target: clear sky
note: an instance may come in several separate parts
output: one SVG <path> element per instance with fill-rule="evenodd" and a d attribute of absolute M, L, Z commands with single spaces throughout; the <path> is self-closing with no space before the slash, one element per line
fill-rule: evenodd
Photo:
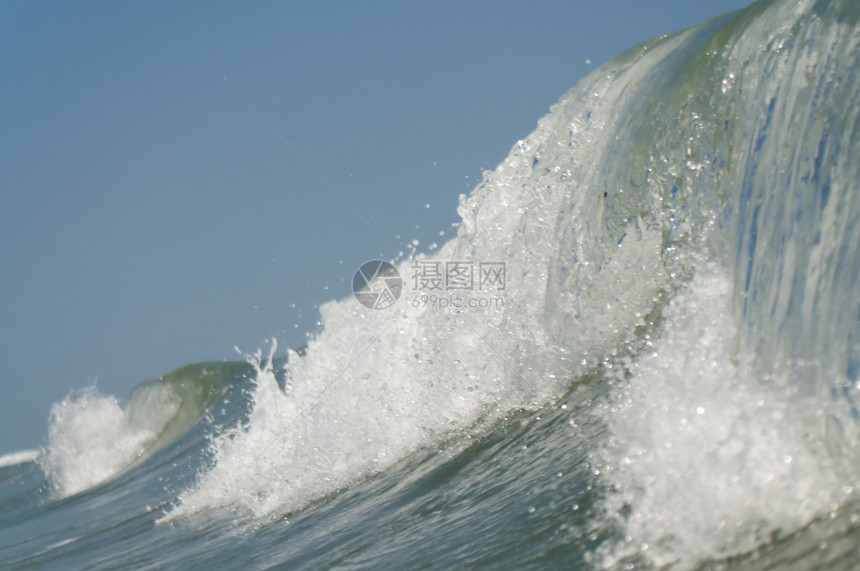
<path fill-rule="evenodd" d="M 0 453 L 43 445 L 50 404 L 96 381 L 101 391 L 124 399 L 135 385 L 188 363 L 237 358 L 233 346 L 251 351 L 275 335 L 283 345 L 299 346 L 316 326 L 318 304 L 348 295 L 353 271 L 368 258 L 392 258 L 415 238 L 423 248 L 450 235 L 459 193 L 467 192 L 536 126 L 538 118 L 585 74 L 628 47 L 749 4 L 746 0 L 615 0 L 422 2 L 396 1 L 247 2 L 231 1 L 3 1 L 0 7 Z M 335 188 L 379 233 L 370 230 L 331 189 Z"/>

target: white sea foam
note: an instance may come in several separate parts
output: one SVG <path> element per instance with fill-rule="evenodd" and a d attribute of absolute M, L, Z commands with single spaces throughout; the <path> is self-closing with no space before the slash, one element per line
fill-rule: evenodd
<path fill-rule="evenodd" d="M 0 456 L 0 468 L 11 466 L 28 462 L 36 461 L 40 454 L 40 450 L 22 450 L 24 451 L 19 451 Z"/>
<path fill-rule="evenodd" d="M 61 402 L 53 405 L 50 413 L 48 443 L 39 461 L 58 496 L 62 497 L 74 494 L 103 482 L 140 459 L 157 437 L 163 427 L 173 415 L 178 404 L 177 399 L 172 397 L 167 387 L 155 388 L 162 393 L 158 399 L 148 390 L 149 406 L 123 408 L 115 397 L 102 395 L 94 386 L 81 391 L 73 392 Z"/>
<path fill-rule="evenodd" d="M 816 404 L 793 398 L 791 385 L 777 378 L 759 379 L 739 359 L 733 346 L 738 334 L 732 316 L 731 281 L 725 271 L 706 266 L 672 302 L 664 314 L 663 331 L 644 354 L 626 365 L 630 380 L 624 380 L 604 408 L 611 434 L 606 448 L 595 459 L 595 468 L 612 489 L 604 506 L 608 517 L 617 519 L 627 538 L 604 553 L 606 565 L 613 566 L 635 552 L 645 557 L 658 568 L 672 563 L 687 569 L 706 557 L 718 558 L 751 550 L 774 531 L 790 532 L 843 503 L 852 491 L 853 478 L 813 435 L 808 407 Z M 813 415 L 823 422 L 823 410 L 813 410 Z"/>
<path fill-rule="evenodd" d="M 404 299 L 386 310 L 367 309 L 351 298 L 322 305 L 323 332 L 309 343 L 304 356 L 290 354 L 285 392 L 278 388 L 273 371 L 264 367 L 258 372 L 249 422 L 213 440 L 214 465 L 202 474 L 197 485 L 180 496 L 180 503 L 168 519 L 211 507 L 236 506 L 258 516 L 288 512 L 388 466 L 421 447 L 437 445 L 454 431 L 462 431 L 483 417 L 519 407 L 536 407 L 565 391 L 571 379 L 592 367 L 637 325 L 654 304 L 666 275 L 661 260 L 662 233 L 633 215 L 609 230 L 603 220 L 599 165 L 588 158 L 613 142 L 606 125 L 616 119 L 613 103 L 624 90 L 611 76 L 597 75 L 583 89 L 569 93 L 527 139 L 516 144 L 507 159 L 468 196 L 461 196 L 458 212 L 462 219 L 457 236 L 431 255 L 401 263 L 398 269 L 404 279 Z M 414 264 L 455 262 L 469 261 L 478 277 L 481 263 L 504 264 L 506 280 L 504 291 L 480 290 L 477 284 L 467 295 L 503 297 L 504 303 L 478 307 L 442 307 L 415 295 Z M 641 58 L 657 59 L 678 42 L 669 40 Z M 567 258 L 572 251 L 593 264 L 580 264 Z M 647 65 L 635 72 L 646 77 Z M 250 361 L 265 362 L 260 353 Z"/>

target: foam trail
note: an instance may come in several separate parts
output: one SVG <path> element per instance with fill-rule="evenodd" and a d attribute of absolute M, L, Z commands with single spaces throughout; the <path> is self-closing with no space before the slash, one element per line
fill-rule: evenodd
<path fill-rule="evenodd" d="M 37 460 L 40 454 L 40 450 L 25 450 L 17 452 L 9 453 L 0 457 L 0 468 L 16 465 L 29 462 L 33 462 Z"/>

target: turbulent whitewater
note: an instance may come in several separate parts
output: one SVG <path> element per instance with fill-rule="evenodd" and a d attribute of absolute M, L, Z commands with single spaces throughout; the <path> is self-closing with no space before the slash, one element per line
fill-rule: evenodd
<path fill-rule="evenodd" d="M 860 384 L 860 197 L 860 4 L 849 1 L 770 1 L 634 48 L 591 74 L 565 96 L 458 207 L 462 220 L 456 236 L 436 251 L 398 262 L 404 293 L 392 307 L 371 310 L 351 297 L 321 307 L 323 329 L 300 351 L 280 351 L 274 342 L 238 363 L 195 365 L 139 387 L 126 405 L 93 389 L 75 393 L 53 408 L 46 448 L 0 459 L 0 566 L 184 567 L 191 563 L 249 567 L 385 567 L 566 566 L 671 568 L 777 566 L 853 568 L 859 564 Z M 493 304 L 427 304 L 416 271 L 450 263 L 504 267 L 504 288 L 495 288 Z"/>

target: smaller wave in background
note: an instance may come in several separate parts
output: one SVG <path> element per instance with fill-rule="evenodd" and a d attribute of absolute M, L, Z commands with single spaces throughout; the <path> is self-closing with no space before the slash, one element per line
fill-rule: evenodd
<path fill-rule="evenodd" d="M 245 363 L 205 363 L 186 366 L 160 378 L 143 383 L 134 389 L 126 405 L 122 406 L 116 396 L 102 395 L 95 386 L 70 393 L 63 401 L 53 405 L 50 413 L 47 446 L 42 455 L 35 456 L 50 482 L 55 496 L 66 497 L 95 486 L 142 460 L 171 442 L 194 425 L 231 384 L 231 378 L 241 378 Z"/>

